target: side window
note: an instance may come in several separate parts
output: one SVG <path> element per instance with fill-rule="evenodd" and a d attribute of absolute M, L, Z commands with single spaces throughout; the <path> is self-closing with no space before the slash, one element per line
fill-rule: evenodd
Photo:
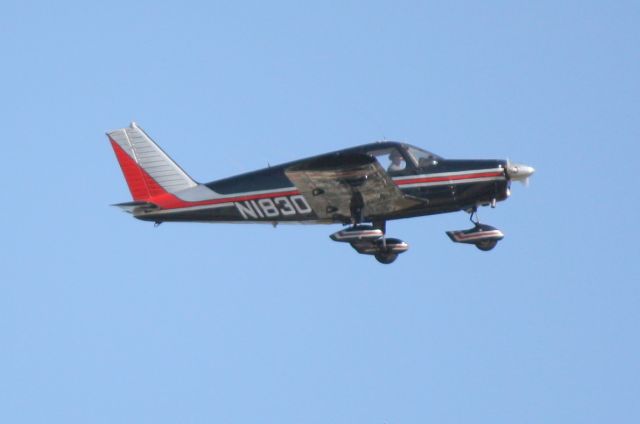
<path fill-rule="evenodd" d="M 390 148 L 372 152 L 370 153 L 375 156 L 378 161 L 381 165 L 387 172 L 392 173 L 400 172 L 405 170 L 407 166 L 405 159 L 401 153 L 395 148 Z"/>

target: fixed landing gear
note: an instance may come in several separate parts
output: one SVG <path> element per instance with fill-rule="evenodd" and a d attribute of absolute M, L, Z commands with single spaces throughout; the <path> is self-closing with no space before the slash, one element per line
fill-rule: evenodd
<path fill-rule="evenodd" d="M 496 228 L 485 224 L 481 224 L 477 216 L 477 208 L 473 208 L 470 212 L 470 219 L 474 226 L 473 228 L 467 230 L 455 231 L 447 231 L 446 233 L 452 241 L 457 243 L 472 244 L 476 246 L 480 250 L 485 251 L 489 251 L 496 247 L 497 243 L 504 238 L 504 234 Z"/>
<path fill-rule="evenodd" d="M 331 240 L 342 242 L 348 242 L 358 253 L 370 255 L 374 256 L 377 261 L 383 264 L 389 264 L 395 261 L 400 253 L 407 251 L 409 247 L 407 243 L 397 238 L 387 238 L 385 234 L 385 227 L 384 222 L 380 223 L 374 223 L 374 225 L 365 225 L 361 224 L 352 226 L 343 230 L 338 231 L 330 236 Z"/>

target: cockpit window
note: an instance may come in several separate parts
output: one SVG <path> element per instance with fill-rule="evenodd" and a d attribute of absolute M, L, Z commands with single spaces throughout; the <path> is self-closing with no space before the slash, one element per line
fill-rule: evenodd
<path fill-rule="evenodd" d="M 418 167 L 424 167 L 437 164 L 440 157 L 430 152 L 423 150 L 411 146 L 407 147 L 407 151 L 416 163 Z"/>
<path fill-rule="evenodd" d="M 398 149 L 394 147 L 390 148 L 382 149 L 370 152 L 371 155 L 375 156 L 379 163 L 386 171 L 391 173 L 398 172 L 405 170 L 407 165 L 404 157 Z"/>

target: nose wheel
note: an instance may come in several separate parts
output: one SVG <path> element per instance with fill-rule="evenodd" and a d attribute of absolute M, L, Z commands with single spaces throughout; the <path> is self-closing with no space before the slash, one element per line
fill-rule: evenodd
<path fill-rule="evenodd" d="M 475 243 L 476 248 L 482 251 L 489 251 L 493 249 L 497 246 L 499 239 L 489 238 L 488 239 L 480 240 Z M 479 221 L 479 218 L 477 212 L 477 207 L 470 213 L 470 221 L 475 224 L 475 229 L 482 226 Z M 495 227 L 489 227 L 492 229 Z"/>

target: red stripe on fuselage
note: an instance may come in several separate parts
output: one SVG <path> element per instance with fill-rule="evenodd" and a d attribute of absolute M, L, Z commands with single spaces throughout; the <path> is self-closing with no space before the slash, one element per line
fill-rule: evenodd
<path fill-rule="evenodd" d="M 410 179 L 395 181 L 396 185 L 403 185 L 421 183 L 443 182 L 450 181 L 459 181 L 469 179 L 492 177 L 499 177 L 505 175 L 500 171 L 496 171 L 494 172 L 474 173 L 458 175 L 454 175 L 435 177 L 425 177 Z"/>
<path fill-rule="evenodd" d="M 291 190 L 282 192 L 257 194 L 251 195 L 239 195 L 235 197 L 231 197 L 193 202 L 185 202 L 171 195 L 172 199 L 166 201 L 165 205 L 151 201 L 164 208 L 183 208 L 192 206 L 213 205 L 223 203 L 235 202 L 268 198 L 273 198 L 283 196 L 289 196 L 301 194 L 299 190 Z M 396 185 L 400 186 L 408 184 L 437 182 L 446 181 L 453 181 L 460 182 L 464 180 L 470 179 L 490 177 L 499 177 L 505 175 L 499 171 L 494 172 L 472 173 L 468 174 L 444 176 L 440 177 L 426 177 L 394 181 Z M 176 201 L 180 203 L 173 203 Z"/>
<path fill-rule="evenodd" d="M 196 206 L 211 205 L 261 199 L 268 198 L 274 198 L 282 196 L 291 196 L 300 194 L 299 190 L 291 190 L 282 192 L 257 194 L 251 195 L 244 195 L 207 200 L 190 202 L 184 201 L 171 194 L 167 194 L 150 199 L 149 201 L 166 209 L 183 208 Z"/>

